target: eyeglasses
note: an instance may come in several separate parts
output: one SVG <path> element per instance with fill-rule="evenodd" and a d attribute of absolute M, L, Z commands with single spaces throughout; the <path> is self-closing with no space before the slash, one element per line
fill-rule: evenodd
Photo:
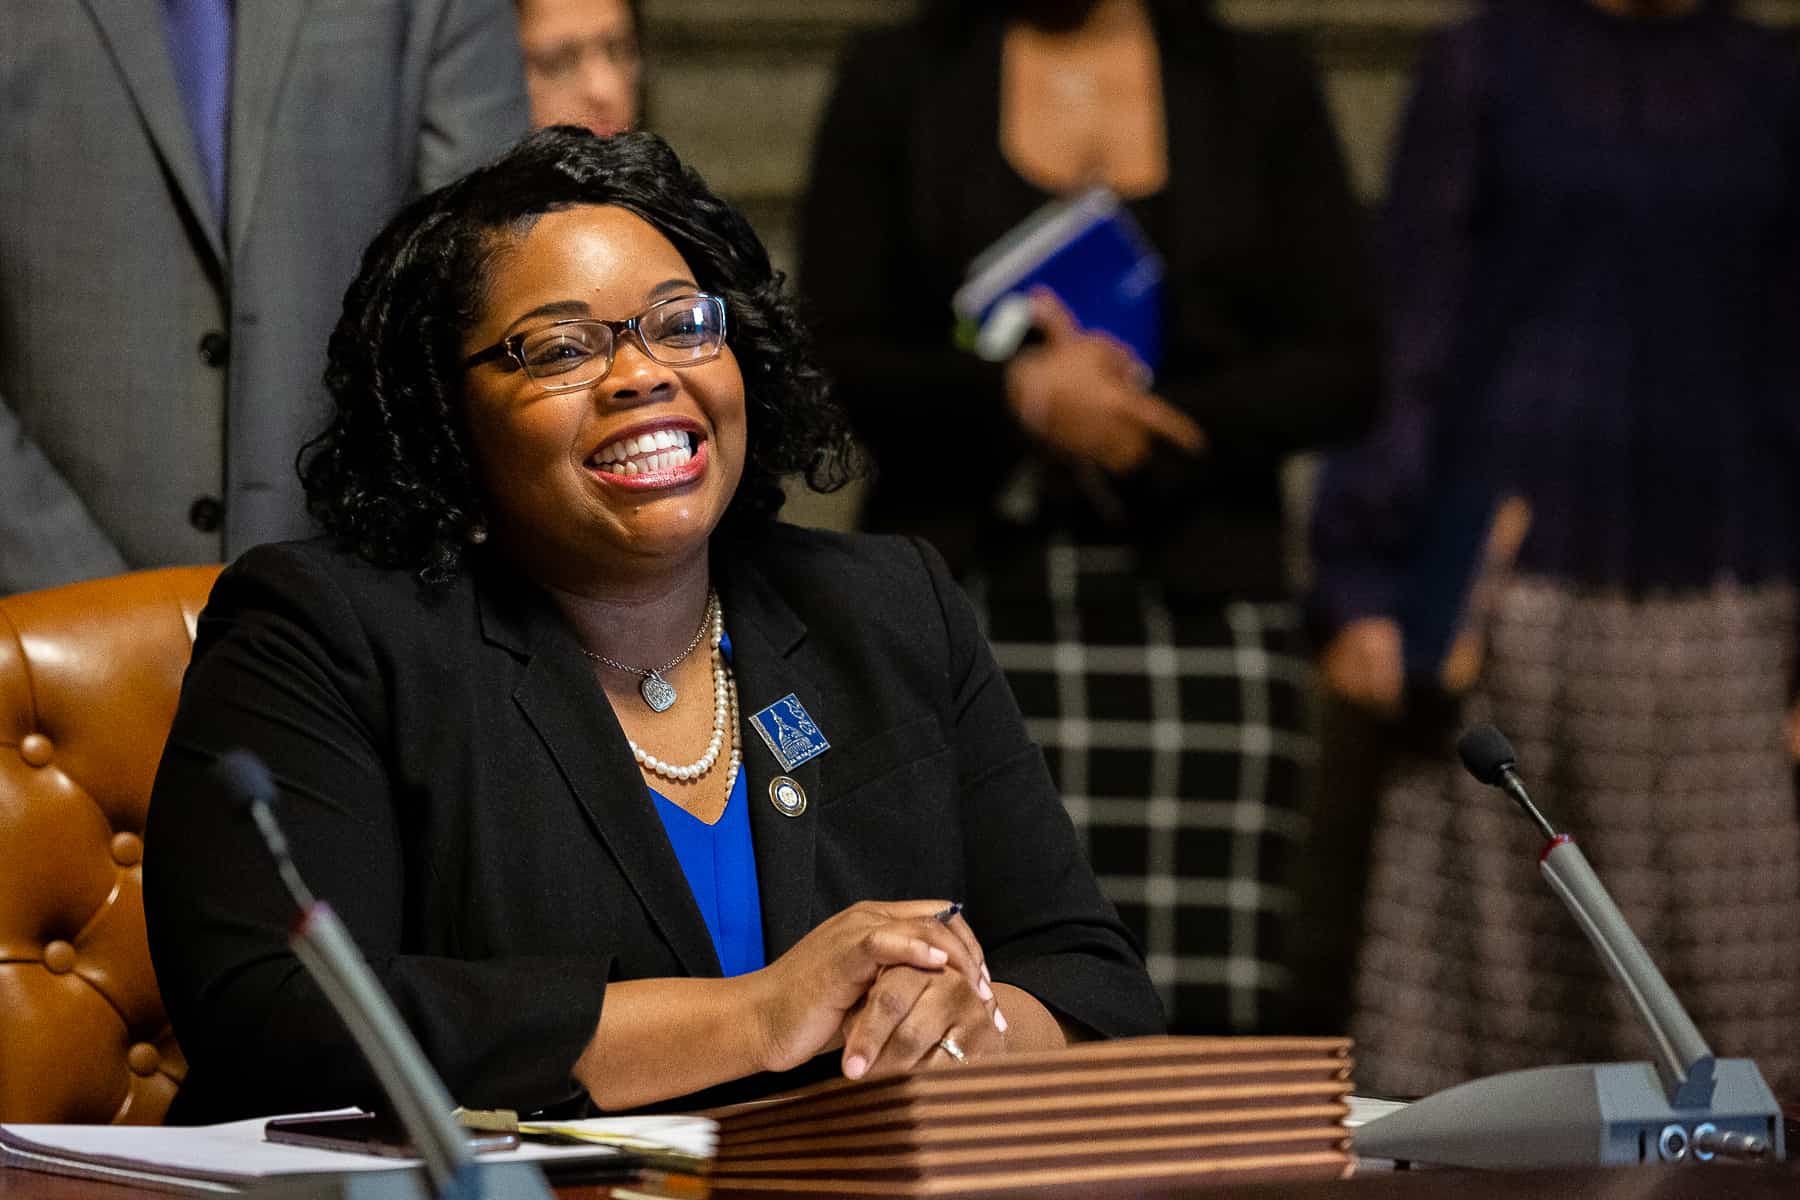
<path fill-rule="evenodd" d="M 462 367 L 468 369 L 506 357 L 548 392 L 562 392 L 590 386 L 606 376 L 612 365 L 618 340 L 628 333 L 634 335 L 648 357 L 663 365 L 679 367 L 696 365 L 718 356 L 727 338 L 724 300 L 710 294 L 700 293 L 662 300 L 629 319 L 615 321 L 581 318 L 557 321 L 543 327 L 514 334 L 464 359 Z"/>

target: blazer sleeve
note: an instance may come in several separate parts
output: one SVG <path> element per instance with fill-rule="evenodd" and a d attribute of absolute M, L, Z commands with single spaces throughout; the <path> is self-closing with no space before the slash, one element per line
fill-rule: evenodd
<path fill-rule="evenodd" d="M 1165 1033 L 1163 1012 L 1136 945 L 1099 888 L 1049 774 L 1041 748 L 1030 740 L 1021 713 L 967 600 L 936 551 L 921 539 L 910 539 L 923 558 L 946 631 L 951 733 L 962 799 L 962 840 L 967 860 L 966 918 L 983 945 L 993 977 L 1026 990 L 1061 1017 L 1106 1038 Z"/>
<path fill-rule="evenodd" d="M 100 527 L 77 494 L 25 432 L 8 402 L 0 395 L 0 595 L 122 573 L 129 568 L 122 555 Z"/>
<path fill-rule="evenodd" d="M 408 809 L 408 795 L 390 771 L 383 739 L 390 724 L 384 672 L 352 604 L 328 574 L 289 548 L 256 549 L 222 575 L 202 616 L 195 653 L 155 785 L 147 827 L 144 890 L 150 946 L 163 998 L 195 1076 L 211 1089 L 193 1100 L 188 1120 L 381 1102 L 378 1085 L 328 1003 L 286 945 L 294 911 L 251 824 L 213 782 L 211 767 L 227 748 L 252 747 L 267 763 L 279 787 L 279 818 L 309 887 L 336 910 L 451 1092 L 465 1105 L 531 1110 L 581 1098 L 568 1072 L 596 1029 L 611 958 L 601 950 L 585 955 L 470 960 L 410 952 L 423 940 L 417 860 L 405 843 L 434 814 Z"/>
<path fill-rule="evenodd" d="M 430 59 L 425 68 L 417 160 L 417 187 L 422 193 L 447 183 L 508 148 L 529 130 L 529 112 L 514 6 L 506 0 L 448 0 L 432 33 Z"/>

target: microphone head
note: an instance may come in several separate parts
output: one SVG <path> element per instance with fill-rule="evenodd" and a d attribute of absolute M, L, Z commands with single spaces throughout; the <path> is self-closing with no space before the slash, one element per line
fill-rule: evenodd
<path fill-rule="evenodd" d="M 1497 787 L 1502 785 L 1504 768 L 1517 766 L 1517 756 L 1508 739 L 1493 724 L 1481 723 L 1466 730 L 1459 739 L 1456 747 L 1462 762 L 1471 775 L 1484 784 Z"/>
<path fill-rule="evenodd" d="M 221 756 L 213 767 L 213 773 L 234 803 L 244 807 L 254 807 L 257 803 L 273 807 L 277 794 L 275 783 L 266 765 L 253 753 L 244 749 L 234 749 Z"/>

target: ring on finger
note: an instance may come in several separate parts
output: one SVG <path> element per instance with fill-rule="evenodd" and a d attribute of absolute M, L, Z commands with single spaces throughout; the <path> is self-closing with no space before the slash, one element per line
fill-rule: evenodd
<path fill-rule="evenodd" d="M 966 1053 L 951 1035 L 947 1035 L 938 1041 L 937 1046 L 957 1062 L 962 1065 L 967 1065 L 969 1060 Z"/>

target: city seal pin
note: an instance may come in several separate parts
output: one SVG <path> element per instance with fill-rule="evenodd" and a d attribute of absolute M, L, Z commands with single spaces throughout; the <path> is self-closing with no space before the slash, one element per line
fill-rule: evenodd
<path fill-rule="evenodd" d="M 804 790 L 797 781 L 787 775 L 777 775 L 769 782 L 769 797 L 774 808 L 783 815 L 789 817 L 799 817 L 806 811 L 808 801 Z"/>

